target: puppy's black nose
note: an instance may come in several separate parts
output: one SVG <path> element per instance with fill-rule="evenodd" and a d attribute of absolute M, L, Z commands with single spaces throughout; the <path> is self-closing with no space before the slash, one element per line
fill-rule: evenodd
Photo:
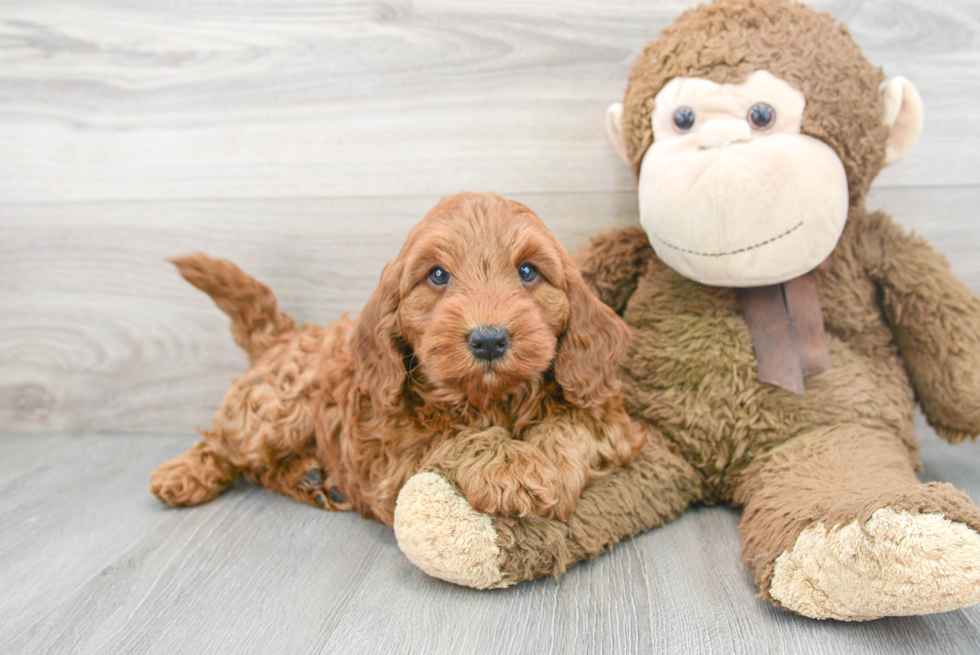
<path fill-rule="evenodd" d="M 479 326 L 473 329 L 468 335 L 467 340 L 470 347 L 475 356 L 486 361 L 491 361 L 500 357 L 505 353 L 510 343 L 510 333 L 508 329 L 501 326 L 491 325 L 489 326 Z"/>

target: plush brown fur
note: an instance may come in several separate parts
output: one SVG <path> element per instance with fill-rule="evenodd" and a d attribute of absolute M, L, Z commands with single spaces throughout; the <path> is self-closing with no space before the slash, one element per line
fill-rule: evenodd
<path fill-rule="evenodd" d="M 210 430 L 189 452 L 161 466 L 152 476 L 151 491 L 171 506 L 195 505 L 212 499 L 240 476 L 304 502 L 332 509 L 351 509 L 391 525 L 397 492 L 409 477 L 424 468 L 440 471 L 456 483 L 474 507 L 495 515 L 569 517 L 583 486 L 628 464 L 645 439 L 645 430 L 630 422 L 624 410 L 615 369 L 627 345 L 628 331 L 622 320 L 588 290 L 570 257 L 527 207 L 492 195 L 464 194 L 445 198 L 412 230 L 398 257 L 384 268 L 380 283 L 356 323 L 345 317 L 329 329 L 308 325 L 299 328 L 278 309 L 272 292 L 230 263 L 195 254 L 174 261 L 184 278 L 210 295 L 231 320 L 234 338 L 249 354 L 253 367 L 229 389 Z M 509 329 L 512 343 L 503 357 L 488 363 L 475 357 L 467 344 L 467 333 L 478 324 L 501 324 Z M 451 273 L 451 283 L 438 287 L 427 280 L 436 265 Z M 527 261 L 540 273 L 532 283 L 521 282 L 516 269 Z"/>
<path fill-rule="evenodd" d="M 803 90 L 808 100 L 802 131 L 831 145 L 846 167 L 852 196 L 848 221 L 827 271 L 816 272 L 833 368 L 807 380 L 805 397 L 760 382 L 750 334 L 734 289 L 707 287 L 677 275 L 657 258 L 641 228 L 629 228 L 598 237 L 578 256 L 583 275 L 595 292 L 627 320 L 634 332 L 623 373 L 628 410 L 651 426 L 651 437 L 632 466 L 587 488 L 566 524 L 546 519 L 496 519 L 501 570 L 509 581 L 556 573 L 628 537 L 677 517 L 689 504 L 725 502 L 746 508 L 742 522 L 743 556 L 752 567 L 762 595 L 768 597 L 775 558 L 791 547 L 804 529 L 821 522 L 829 528 L 865 520 L 878 508 L 940 514 L 980 532 L 980 509 L 964 494 L 947 485 L 917 482 L 918 445 L 913 429 L 913 397 L 941 436 L 954 444 L 980 434 L 980 300 L 952 275 L 945 260 L 920 238 L 908 235 L 884 214 L 865 210 L 864 195 L 883 162 L 886 133 L 880 126 L 879 71 L 864 59 L 843 28 L 824 15 L 781 0 L 724 0 L 689 11 L 646 48 L 630 77 L 623 126 L 635 172 L 651 140 L 650 121 L 654 97 L 664 83 L 676 75 L 698 75 L 720 82 L 739 82 L 756 69 L 765 68 Z"/>

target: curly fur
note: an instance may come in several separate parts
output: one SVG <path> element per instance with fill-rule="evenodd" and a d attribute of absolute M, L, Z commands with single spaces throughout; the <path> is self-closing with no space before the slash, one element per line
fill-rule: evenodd
<path fill-rule="evenodd" d="M 454 481 L 476 508 L 496 515 L 569 517 L 584 485 L 629 464 L 645 440 L 645 431 L 630 422 L 623 408 L 616 368 L 627 347 L 629 332 L 622 320 L 589 291 L 568 254 L 527 207 L 494 195 L 463 194 L 444 198 L 412 231 L 397 258 L 384 267 L 380 283 L 356 323 L 346 316 L 330 328 L 296 324 L 278 309 L 272 292 L 230 263 L 197 254 L 173 260 L 184 278 L 208 294 L 232 320 L 232 334 L 252 359 L 252 368 L 233 384 L 203 441 L 152 474 L 151 491 L 171 506 L 194 505 L 213 499 L 239 476 L 307 503 L 336 510 L 351 509 L 391 525 L 397 493 L 408 477 L 421 470 L 438 470 Z M 512 342 L 504 356 L 489 363 L 474 357 L 466 342 L 467 333 L 479 324 L 506 326 Z M 428 273 L 437 265 L 450 272 L 451 282 L 441 288 L 428 282 Z M 521 282 L 516 269 L 527 261 L 540 272 L 532 283 Z"/>

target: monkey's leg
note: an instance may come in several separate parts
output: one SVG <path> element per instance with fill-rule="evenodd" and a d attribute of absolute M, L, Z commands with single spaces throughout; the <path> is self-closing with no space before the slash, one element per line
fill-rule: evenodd
<path fill-rule="evenodd" d="M 702 494 L 701 478 L 691 466 L 669 450 L 658 432 L 652 430 L 648 442 L 631 467 L 596 481 L 584 489 L 571 517 L 565 522 L 534 516 L 523 518 L 495 517 L 475 510 L 448 480 L 434 472 L 417 473 L 401 489 L 395 511 L 394 528 L 401 548 L 412 562 L 429 574 L 454 583 L 477 588 L 502 587 L 546 575 L 558 575 L 577 562 L 598 555 L 616 542 L 672 520 Z"/>
<path fill-rule="evenodd" d="M 206 441 L 200 441 L 192 446 L 188 452 L 163 464 L 151 474 L 150 490 L 163 501 L 173 507 L 198 505 L 212 500 L 233 483 L 239 474 L 238 470 L 232 465 L 218 449 Z"/>
<path fill-rule="evenodd" d="M 948 484 L 918 482 L 907 447 L 893 434 L 860 426 L 847 425 L 816 429 L 760 457 L 741 474 L 734 500 L 745 507 L 742 521 L 743 557 L 752 569 L 762 596 L 783 607 L 812 618 L 866 620 L 885 616 L 925 614 L 950 610 L 980 602 L 980 509 L 964 494 Z"/>

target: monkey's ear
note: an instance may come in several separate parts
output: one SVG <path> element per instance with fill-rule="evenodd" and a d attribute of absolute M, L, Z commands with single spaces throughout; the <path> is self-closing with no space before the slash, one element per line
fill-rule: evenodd
<path fill-rule="evenodd" d="M 622 159 L 629 164 L 626 145 L 622 130 L 622 121 L 623 107 L 622 103 L 614 103 L 607 108 L 605 123 L 607 135 L 612 144 Z"/>
<path fill-rule="evenodd" d="M 905 157 L 917 142 L 923 128 L 923 110 L 921 97 L 911 82 L 905 78 L 899 76 L 888 80 L 881 92 L 884 109 L 883 122 L 889 129 L 884 165 L 887 166 L 895 163 Z"/>

